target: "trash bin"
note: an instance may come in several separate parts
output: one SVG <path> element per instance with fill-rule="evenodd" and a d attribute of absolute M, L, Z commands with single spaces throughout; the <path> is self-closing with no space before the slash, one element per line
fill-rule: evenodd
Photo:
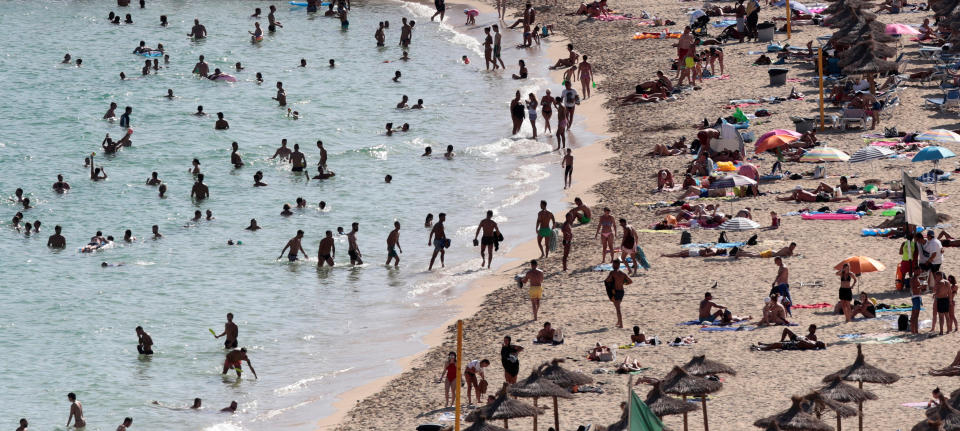
<path fill-rule="evenodd" d="M 816 126 L 816 120 L 814 119 L 802 117 L 790 117 L 795 126 L 795 130 L 799 133 L 805 133 L 814 130 Z"/>
<path fill-rule="evenodd" d="M 775 28 L 775 24 L 770 22 L 764 22 L 757 25 L 758 35 L 758 42 L 768 42 L 773 40 Z"/>
<path fill-rule="evenodd" d="M 781 69 L 776 68 L 772 69 L 769 69 L 768 72 L 770 79 L 770 86 L 778 86 L 785 85 L 787 77 L 788 69 Z"/>

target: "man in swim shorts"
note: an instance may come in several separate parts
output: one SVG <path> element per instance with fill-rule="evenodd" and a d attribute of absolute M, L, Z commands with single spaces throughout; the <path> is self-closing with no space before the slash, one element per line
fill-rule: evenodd
<path fill-rule="evenodd" d="M 318 267 L 322 268 L 325 263 L 332 267 L 334 266 L 335 248 L 335 243 L 332 231 L 328 230 L 325 233 L 325 237 L 320 242 L 318 252 Z"/>
<path fill-rule="evenodd" d="M 621 308 L 621 303 L 625 294 L 624 286 L 633 283 L 628 275 L 620 270 L 620 260 L 612 259 L 612 269 L 604 281 L 605 288 L 609 299 L 614 305 L 617 317 L 617 325 L 618 329 L 623 327 Z"/>
<path fill-rule="evenodd" d="M 292 152 L 287 146 L 287 139 L 283 138 L 281 142 L 281 146 L 276 150 L 274 155 L 270 158 L 273 159 L 279 157 L 281 160 L 288 159 Z"/>
<path fill-rule="evenodd" d="M 540 205 L 541 210 L 538 212 L 536 224 L 537 243 L 541 253 L 541 258 L 545 258 L 549 256 L 549 243 L 546 243 L 547 247 L 544 247 L 545 244 L 553 234 L 552 230 L 556 223 L 554 215 L 546 209 L 547 205 L 547 201 L 541 200 Z"/>
<path fill-rule="evenodd" d="M 282 257 L 284 253 L 289 249 L 288 259 L 292 262 L 298 260 L 298 252 L 302 252 L 306 257 L 307 253 L 303 248 L 301 243 L 304 235 L 304 230 L 298 230 L 296 236 L 293 238 L 291 238 L 282 250 L 278 259 Z"/>
<path fill-rule="evenodd" d="M 350 258 L 351 265 L 363 265 L 362 256 L 357 243 L 356 239 L 356 235 L 359 229 L 359 225 L 358 222 L 353 222 L 351 226 L 352 227 L 351 231 L 346 234 L 348 241 L 348 254 Z"/>
<path fill-rule="evenodd" d="M 583 201 L 577 196 L 574 200 L 576 207 L 567 212 L 571 215 L 572 213 L 581 224 L 588 224 L 591 220 L 592 213 L 590 208 L 583 204 Z"/>
<path fill-rule="evenodd" d="M 300 152 L 299 145 L 295 143 L 293 151 L 290 155 L 290 160 L 292 164 L 292 172 L 302 172 L 306 168 L 307 164 L 306 159 L 304 153 Z"/>
<path fill-rule="evenodd" d="M 60 225 L 56 225 L 54 229 L 55 229 L 55 233 L 48 238 L 47 246 L 51 248 L 66 248 L 66 243 L 65 238 L 61 234 L 61 229 L 62 229 Z"/>
<path fill-rule="evenodd" d="M 561 162 L 561 167 L 564 168 L 564 189 L 571 188 L 572 182 L 573 162 L 574 158 L 572 154 L 572 150 L 568 148 L 566 154 L 563 158 Z"/>
<path fill-rule="evenodd" d="M 493 40 L 493 52 L 492 57 L 496 68 L 497 63 L 499 63 L 501 68 L 506 69 L 505 65 L 501 57 L 501 44 L 502 36 L 499 30 L 498 25 L 494 24 L 492 27 L 494 33 Z"/>
<path fill-rule="evenodd" d="M 544 278 L 544 272 L 538 269 L 538 264 L 537 260 L 530 260 L 530 268 L 521 280 L 521 286 L 525 283 L 529 283 L 528 293 L 531 301 L 533 316 L 533 320 L 536 321 L 540 306 L 540 302 L 543 294 L 543 289 L 542 285 Z"/>
<path fill-rule="evenodd" d="M 438 215 L 438 222 L 434 224 L 428 236 L 428 246 L 433 246 L 434 248 L 428 269 L 428 271 L 432 269 L 435 260 L 438 254 L 440 255 L 441 268 L 444 266 L 444 257 L 445 253 L 444 249 L 447 247 L 448 239 L 446 238 L 443 224 L 446 216 L 444 212 Z"/>
<path fill-rule="evenodd" d="M 783 304 L 788 315 L 792 316 L 791 308 L 792 300 L 789 289 L 789 271 L 783 263 L 782 257 L 774 257 L 774 262 L 778 267 L 778 272 L 772 284 L 771 293 L 778 293 L 781 298 L 783 298 Z"/>
<path fill-rule="evenodd" d="M 192 187 L 191 194 L 191 198 L 194 198 L 199 201 L 205 199 L 209 197 L 209 190 L 207 186 L 203 182 L 204 178 L 204 174 L 197 174 L 197 180 Z"/>
<path fill-rule="evenodd" d="M 477 245 L 477 238 L 482 230 L 483 234 L 479 241 L 482 261 L 481 268 L 485 263 L 489 270 L 492 260 L 492 254 L 495 248 L 498 248 L 499 239 L 502 235 L 496 222 L 492 220 L 493 212 L 491 209 L 486 212 L 486 218 L 479 223 L 475 233 L 474 244 Z"/>
<path fill-rule="evenodd" d="M 950 298 L 952 294 L 952 288 L 949 282 L 943 279 L 943 273 L 938 271 L 933 273 L 932 286 L 934 290 L 934 303 L 936 314 L 940 328 L 939 334 L 944 335 L 944 321 L 946 321 L 948 334 L 952 329 L 952 321 L 949 316 L 951 309 L 951 303 Z M 935 329 L 937 321 L 936 320 L 931 323 L 931 333 Z"/>
<path fill-rule="evenodd" d="M 201 39 L 205 38 L 207 34 L 207 30 L 204 26 L 200 24 L 198 19 L 194 19 L 194 24 L 191 30 L 192 31 L 186 35 L 196 39 Z M 202 62 L 202 55 L 201 60 Z"/>
<path fill-rule="evenodd" d="M 153 355 L 152 347 L 153 343 L 152 338 L 141 326 L 137 326 L 135 330 L 138 337 L 138 342 L 137 349 L 140 355 Z"/>
<path fill-rule="evenodd" d="M 220 334 L 215 336 L 215 338 L 225 337 L 224 347 L 228 349 L 236 348 L 238 345 L 238 325 L 233 322 L 233 314 L 231 313 L 226 314 L 227 321 L 224 326 L 224 331 Z"/>
<path fill-rule="evenodd" d="M 701 300 L 699 305 L 698 322 L 714 322 L 719 318 L 723 316 L 726 307 L 718 304 L 712 301 L 712 295 L 710 292 L 706 292 L 703 300 Z M 713 308 L 719 310 L 712 314 Z"/>
<path fill-rule="evenodd" d="M 241 377 L 242 369 L 242 362 L 246 361 L 256 379 L 258 377 L 247 354 L 247 350 L 245 347 L 238 349 L 235 348 L 227 353 L 225 359 L 222 372 L 225 376 L 230 369 L 234 369 L 238 378 Z"/>
<path fill-rule="evenodd" d="M 400 225 L 399 221 L 395 221 L 394 224 L 395 229 L 389 233 L 386 241 L 387 245 L 388 257 L 385 265 L 389 266 L 391 260 L 395 259 L 395 268 L 398 268 L 400 259 L 397 250 L 402 254 L 402 248 L 399 243 L 399 235 Z"/>

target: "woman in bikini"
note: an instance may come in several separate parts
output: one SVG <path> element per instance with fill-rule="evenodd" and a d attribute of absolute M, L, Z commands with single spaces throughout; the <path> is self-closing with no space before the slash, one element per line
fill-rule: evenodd
<path fill-rule="evenodd" d="M 857 278 L 851 273 L 849 264 L 844 264 L 839 274 L 840 278 L 839 299 L 838 306 L 845 317 L 845 321 L 848 322 L 852 321 L 852 312 L 851 301 L 853 300 L 852 289 L 857 283 Z"/>
<path fill-rule="evenodd" d="M 552 114 L 552 107 L 554 99 L 549 89 L 546 89 L 546 95 L 540 100 L 541 106 L 541 112 L 544 120 L 545 126 L 544 124 L 543 135 L 550 131 L 552 132 L 550 121 Z"/>
<path fill-rule="evenodd" d="M 593 80 L 592 69 L 592 65 L 587 62 L 587 55 L 582 56 L 583 61 L 578 64 L 579 72 L 579 78 L 581 82 L 582 92 L 585 96 L 584 99 L 588 99 L 590 96 L 590 86 Z"/>
<path fill-rule="evenodd" d="M 617 236 L 615 219 L 611 214 L 611 210 L 605 207 L 603 210 L 603 215 L 600 216 L 595 238 L 600 237 L 602 249 L 602 259 L 601 263 L 604 263 L 607 252 L 609 251 L 612 261 L 614 258 L 614 238 Z"/>

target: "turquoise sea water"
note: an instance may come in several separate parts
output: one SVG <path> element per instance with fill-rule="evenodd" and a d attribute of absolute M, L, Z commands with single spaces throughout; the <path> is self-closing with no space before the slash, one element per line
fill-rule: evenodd
<path fill-rule="evenodd" d="M 402 2 L 355 2 L 349 30 L 342 32 L 336 19 L 311 16 L 282 2 L 150 0 L 146 9 L 89 1 L 10 1 L 0 16 L 0 76 L 4 100 L 0 105 L 0 270 L 5 275 L 0 283 L 0 423 L 12 428 L 20 416 L 30 419 L 32 429 L 62 429 L 68 414 L 67 392 L 76 392 L 84 405 L 89 430 L 110 430 L 130 415 L 136 430 L 312 428 L 316 419 L 330 413 L 334 395 L 368 380 L 399 371 L 389 361 L 424 348 L 417 339 L 453 313 L 443 302 L 482 273 L 470 239 L 485 209 L 494 209 L 511 245 L 532 236 L 536 199 L 560 197 L 559 155 L 550 152 L 550 140 L 530 141 L 528 125 L 518 137 L 509 137 L 508 102 L 516 89 L 541 94 L 547 80 L 531 78 L 520 86 L 507 75 L 482 72 L 482 53 L 476 30 L 464 31 L 462 14 L 452 8 L 444 26 L 428 21 L 433 8 Z M 226 312 L 233 312 L 260 379 L 220 377 L 224 351 L 206 328 L 221 332 Z M 317 271 L 314 260 L 323 231 L 360 222 L 359 242 L 368 265 L 348 268 L 345 238 L 338 238 L 337 269 Z M 332 181 L 307 181 L 284 163 L 268 159 L 283 138 L 302 146 L 313 174 L 319 154 L 314 141 L 322 139 L 329 152 L 328 168 L 338 174 Z M 448 235 L 454 239 L 445 270 L 425 273 L 430 251 L 422 219 L 428 213 L 448 213 Z M 114 156 L 103 157 L 98 146 L 104 135 L 122 136 L 122 128 L 100 119 L 111 101 L 132 108 L 133 145 Z M 248 41 L 253 7 L 262 7 L 264 30 L 268 5 L 275 4 L 284 27 L 255 46 Z M 36 207 L 24 212 L 25 221 L 42 220 L 42 232 L 28 237 L 8 227 L 19 206 L 6 198 L 21 186 Z M 141 39 L 150 47 L 162 42 L 172 61 L 156 74 L 139 78 L 144 58 L 130 53 Z M 120 239 L 127 228 L 142 239 L 91 254 L 76 252 L 98 230 Z M 276 260 L 282 246 L 299 228 L 306 231 L 304 246 L 314 261 L 294 264 Z M 384 269 L 385 239 L 395 219 L 401 221 L 401 270 Z M 196 79 L 189 72 L 202 53 L 210 64 L 239 77 L 233 84 Z M 193 158 L 199 158 L 212 198 L 195 205 L 188 197 L 193 178 L 187 171 Z M 513 48 L 518 33 L 505 34 L 505 58 L 514 73 L 517 58 L 526 58 L 534 77 L 547 63 Z M 409 62 L 398 62 L 400 17 L 416 19 Z M 135 326 L 143 325 L 156 342 L 154 358 L 137 358 Z M 94 150 L 109 180 L 91 183 L 82 158 Z M 294 122 L 271 98 L 277 80 L 283 81 L 290 107 L 303 116 Z M 48 251 L 45 241 L 59 223 L 69 244 L 64 251 Z M 185 36 L 195 16 L 207 27 L 210 38 L 196 43 Z M 422 112 L 393 109 L 403 94 L 426 101 Z M 310 206 L 288 218 L 280 217 L 281 206 L 303 196 Z M 169 187 L 165 200 L 143 181 L 155 170 Z M 186 406 L 195 396 L 204 398 L 204 411 L 178 411 L 150 404 L 154 400 L 173 407 Z M 386 48 L 376 48 L 373 35 L 378 21 L 390 20 Z M 246 167 L 234 170 L 229 163 L 230 142 L 238 141 Z M 412 131 L 387 137 L 382 132 L 385 122 L 411 123 Z M 134 25 L 107 24 L 109 11 L 133 14 Z M 58 196 L 49 187 L 61 172 L 73 189 Z M 224 112 L 232 128 L 215 132 L 213 113 Z M 216 220 L 190 223 L 194 211 L 211 209 Z M 67 52 L 84 60 L 81 68 L 58 64 Z M 216 413 L 233 399 L 241 405 L 239 415 Z M 252 175 L 262 169 L 269 187 L 252 188 Z M 451 162 L 439 156 L 446 144 L 453 144 L 458 156 Z M 147 239 L 154 223 L 166 237 L 159 241 Z M 242 230 L 255 217 L 264 229 L 254 233 Z M 404 73 L 400 83 L 389 81 L 396 69 Z M 159 27 L 159 15 L 168 15 L 170 27 Z M 200 104 L 211 117 L 191 115 Z M 428 144 L 438 156 L 419 157 Z M 253 82 L 256 71 L 265 76 L 262 87 Z M 227 239 L 242 240 L 243 246 L 226 246 Z M 317 210 L 319 200 L 327 201 L 328 212 Z M 471 65 L 460 64 L 461 55 L 470 55 Z M 297 68 L 300 57 L 308 60 L 308 68 Z M 100 268 L 101 261 L 125 265 Z M 136 80 L 119 81 L 119 71 Z M 178 98 L 163 98 L 170 87 Z M 238 60 L 247 70 L 231 70 Z M 480 26 L 493 21 L 481 15 Z"/>

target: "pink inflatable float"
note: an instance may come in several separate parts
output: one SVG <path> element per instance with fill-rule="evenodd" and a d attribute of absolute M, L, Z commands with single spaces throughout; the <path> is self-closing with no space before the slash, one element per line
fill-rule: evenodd
<path fill-rule="evenodd" d="M 850 214 L 828 213 L 818 213 L 814 214 L 806 213 L 801 214 L 802 219 L 807 220 L 857 220 L 861 217 L 857 214 Z"/>

